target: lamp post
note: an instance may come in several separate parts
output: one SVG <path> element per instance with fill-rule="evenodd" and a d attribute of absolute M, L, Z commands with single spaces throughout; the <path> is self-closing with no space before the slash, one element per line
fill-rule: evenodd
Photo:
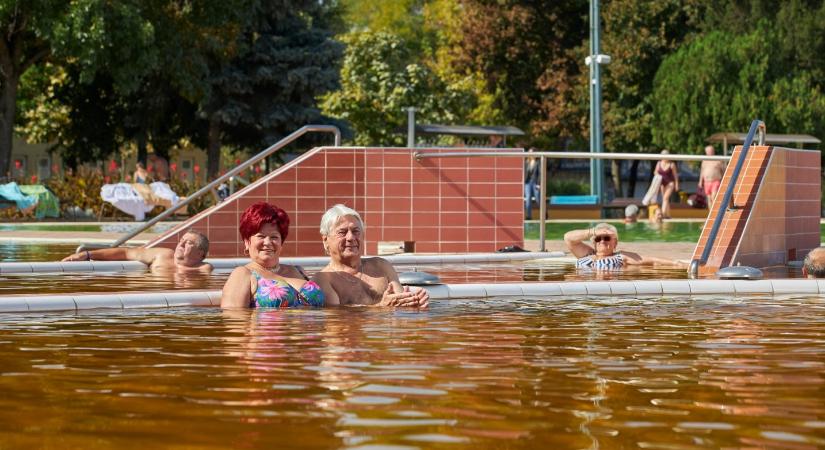
<path fill-rule="evenodd" d="M 408 114 L 408 120 L 407 143 L 407 147 L 411 148 L 415 148 L 415 115 L 416 107 L 405 107 Z"/>
<path fill-rule="evenodd" d="M 591 0 L 590 5 L 590 55 L 584 60 L 590 69 L 590 153 L 599 153 L 603 151 L 602 144 L 601 107 L 600 65 L 609 63 L 611 59 L 608 55 L 600 54 L 599 33 L 599 0 Z M 602 200 L 602 188 L 603 168 L 602 159 L 591 160 L 590 180 L 591 188 L 591 195 L 596 195 L 600 204 Z"/>

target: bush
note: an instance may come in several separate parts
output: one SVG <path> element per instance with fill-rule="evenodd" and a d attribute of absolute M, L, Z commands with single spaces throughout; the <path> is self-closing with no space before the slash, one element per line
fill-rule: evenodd
<path fill-rule="evenodd" d="M 590 195 L 590 188 L 589 183 L 586 183 L 569 180 L 547 180 L 547 197 L 555 195 Z"/>

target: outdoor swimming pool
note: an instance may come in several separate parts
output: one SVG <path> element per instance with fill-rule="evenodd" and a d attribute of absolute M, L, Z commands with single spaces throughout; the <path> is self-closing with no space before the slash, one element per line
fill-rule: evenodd
<path fill-rule="evenodd" d="M 812 448 L 825 446 L 825 334 L 825 305 L 820 297 L 801 296 L 736 298 L 660 296 L 537 298 L 439 301 L 426 311 L 343 308 L 308 310 L 223 312 L 216 308 L 192 308 L 0 315 L 0 390 L 0 447 L 123 448 L 350 448 L 355 449 L 478 448 Z"/>

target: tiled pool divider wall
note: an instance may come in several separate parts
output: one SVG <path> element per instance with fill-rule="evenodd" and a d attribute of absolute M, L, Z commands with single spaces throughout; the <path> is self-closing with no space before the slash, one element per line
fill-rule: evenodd
<path fill-rule="evenodd" d="M 322 147 L 307 152 L 246 187 L 219 204 L 198 214 L 147 244 L 172 248 L 186 229 L 194 228 L 207 234 L 210 241 L 210 254 L 217 257 L 241 257 L 245 248 L 237 230 L 241 213 L 255 201 L 269 201 L 284 209 L 290 215 L 290 233 L 283 245 L 283 256 L 313 255 L 324 256 L 318 227 L 323 213 L 334 204 L 342 203 L 358 211 L 365 223 L 363 245 L 368 253 L 377 254 L 380 242 L 415 242 L 415 251 L 423 253 L 449 253 L 490 252 L 509 245 L 523 246 L 523 162 L 521 158 L 433 158 L 417 161 L 414 155 L 421 150 L 430 153 L 474 151 L 479 149 L 433 148 L 396 148 Z M 520 148 L 500 148 L 496 152 L 523 152 Z"/>
<path fill-rule="evenodd" d="M 742 297 L 754 295 L 825 295 L 825 280 L 807 279 L 777 279 L 773 280 L 674 280 L 558 282 L 497 284 L 454 284 L 427 287 L 434 305 L 452 299 L 481 299 L 489 297 L 526 297 L 637 296 L 671 296 L 676 295 Z M 92 294 L 78 295 L 14 296 L 0 297 L 0 312 L 66 311 L 105 308 L 111 309 L 198 306 L 216 306 L 220 304 L 221 291 L 186 291 L 135 293 Z"/>
<path fill-rule="evenodd" d="M 134 261 L 79 261 L 75 262 L 22 262 L 0 263 L 0 274 L 23 273 L 85 272 L 112 272 L 146 270 L 146 264 Z M 410 254 L 381 256 L 394 264 L 447 264 L 504 262 L 534 260 L 548 258 L 557 258 L 565 255 L 561 252 L 523 252 L 519 253 L 485 253 L 442 255 L 428 255 Z M 328 257 L 287 257 L 281 259 L 281 263 L 311 268 L 320 268 L 328 264 Z M 229 258 L 225 259 L 206 259 L 217 270 L 227 270 L 249 263 L 249 258 Z"/>

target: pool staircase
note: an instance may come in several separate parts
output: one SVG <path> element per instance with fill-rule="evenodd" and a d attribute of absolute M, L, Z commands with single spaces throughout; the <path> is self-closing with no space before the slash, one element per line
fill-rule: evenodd
<path fill-rule="evenodd" d="M 809 250 L 820 246 L 821 184 L 820 151 L 786 148 L 763 145 L 749 145 L 759 124 L 764 134 L 764 124 L 754 123 L 744 145 L 735 148 L 707 220 L 693 255 L 692 276 L 713 274 L 720 268 L 738 265 L 762 268 L 783 265 L 802 259 Z"/>

